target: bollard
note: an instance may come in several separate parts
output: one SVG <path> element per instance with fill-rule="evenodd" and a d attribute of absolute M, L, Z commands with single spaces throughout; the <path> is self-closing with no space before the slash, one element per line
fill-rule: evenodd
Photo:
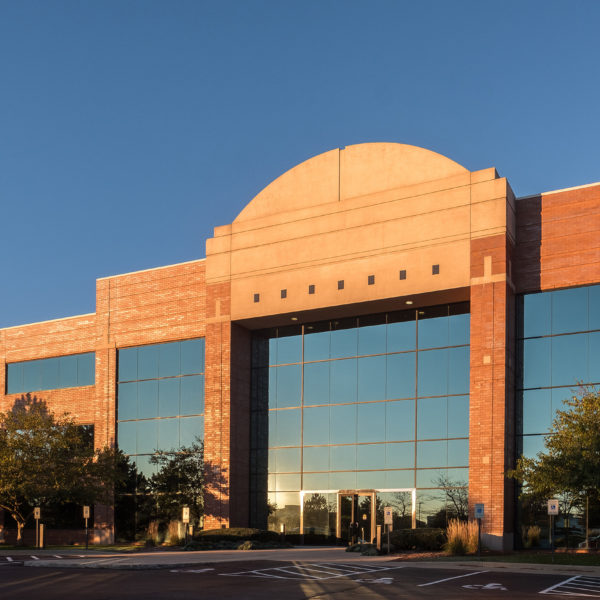
<path fill-rule="evenodd" d="M 285 532 L 286 528 L 285 524 L 282 523 L 280 526 L 280 534 L 281 542 L 284 543 L 285 541 Z"/>
<path fill-rule="evenodd" d="M 39 525 L 39 548 L 44 548 L 45 546 L 45 539 L 44 541 L 45 533 L 45 525 L 41 523 Z"/>
<path fill-rule="evenodd" d="M 381 532 L 382 526 L 377 524 L 376 529 L 377 529 L 376 534 L 376 546 L 378 551 L 381 551 Z"/>

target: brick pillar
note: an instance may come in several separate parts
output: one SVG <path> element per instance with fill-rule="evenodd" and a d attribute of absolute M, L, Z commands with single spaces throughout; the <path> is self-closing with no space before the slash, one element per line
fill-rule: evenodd
<path fill-rule="evenodd" d="M 207 480 L 205 499 L 205 528 L 209 529 L 229 526 L 230 512 L 230 445 L 231 415 L 231 375 L 230 362 L 231 348 L 230 283 L 207 284 L 207 306 L 205 354 L 205 428 L 204 437 Z"/>
<path fill-rule="evenodd" d="M 117 353 L 114 342 L 110 338 L 110 310 L 111 280 L 100 280 L 97 285 L 96 341 L 95 366 L 95 400 L 94 441 L 96 449 L 116 446 L 116 385 Z M 115 539 L 114 506 L 98 504 L 94 506 L 93 543 L 100 544 L 113 544 Z"/>
<path fill-rule="evenodd" d="M 469 501 L 471 516 L 476 502 L 485 504 L 485 517 L 483 521 L 484 545 L 494 549 L 513 549 L 513 537 L 514 485 L 504 475 L 513 466 L 514 456 L 514 333 L 514 295 L 510 275 L 511 243 L 505 234 L 471 240 L 471 306 L 470 405 Z"/>

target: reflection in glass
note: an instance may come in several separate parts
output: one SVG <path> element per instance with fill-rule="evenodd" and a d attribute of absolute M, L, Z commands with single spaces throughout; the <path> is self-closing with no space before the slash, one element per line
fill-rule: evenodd
<path fill-rule="evenodd" d="M 304 365 L 304 405 L 329 404 L 329 374 L 330 362 L 318 362 Z"/>
<path fill-rule="evenodd" d="M 321 447 L 305 447 L 303 451 L 303 466 L 304 472 L 311 471 L 328 471 L 330 467 L 329 458 L 329 449 Z"/>
<path fill-rule="evenodd" d="M 283 408 L 300 406 L 301 402 L 301 392 L 302 370 L 301 365 L 289 365 L 287 366 L 281 366 L 276 368 L 277 378 L 277 408 Z"/>
<path fill-rule="evenodd" d="M 523 373 L 523 388 L 546 387 L 551 386 L 551 338 L 535 338 L 523 340 L 523 362 L 524 366 Z"/>
<path fill-rule="evenodd" d="M 385 444 L 366 444 L 357 446 L 357 468 L 360 470 L 377 470 L 385 468 L 386 457 Z"/>
<path fill-rule="evenodd" d="M 448 440 L 447 444 L 448 460 L 448 467 L 466 467 L 469 463 L 468 459 L 469 451 L 469 441 L 465 439 L 461 440 Z"/>
<path fill-rule="evenodd" d="M 300 445 L 300 434 L 301 430 L 300 426 L 301 422 L 301 411 L 298 409 L 288 409 L 284 410 L 276 411 L 277 417 L 277 446 L 293 446 Z"/>
<path fill-rule="evenodd" d="M 552 335 L 558 334 L 584 331 L 588 329 L 588 288 L 582 287 L 554 291 L 552 294 Z"/>
<path fill-rule="evenodd" d="M 334 321 L 331 333 L 331 347 L 330 345 L 331 358 L 339 358 L 352 357 L 357 355 L 358 334 L 358 330 L 355 323 L 355 319 L 347 319 L 349 320 Z M 342 328 L 344 327 L 351 327 L 349 328 Z"/>
<path fill-rule="evenodd" d="M 418 410 L 417 417 L 417 435 L 418 439 L 437 439 L 447 437 L 447 407 L 448 401 L 446 397 L 440 398 L 427 398 L 419 399 L 417 403 Z"/>
<path fill-rule="evenodd" d="M 386 374 L 387 378 L 387 383 L 386 398 L 391 399 L 410 398 L 415 396 L 416 392 L 416 385 L 415 381 L 416 373 L 416 353 L 411 352 L 391 355 L 386 356 L 387 366 Z"/>
<path fill-rule="evenodd" d="M 549 335 L 551 332 L 551 294 L 527 294 L 522 297 L 523 305 L 523 333 L 524 337 L 533 337 Z"/>
<path fill-rule="evenodd" d="M 416 465 L 422 485 L 440 487 L 440 474 L 447 475 L 448 461 L 460 471 L 468 465 L 469 401 L 469 322 L 468 305 L 462 304 L 303 325 L 298 335 L 284 335 L 277 329 L 256 332 L 253 339 L 253 414 L 268 416 L 270 489 L 279 493 L 308 490 L 305 507 L 305 533 L 311 530 L 327 536 L 331 513 L 327 507 L 326 493 L 313 497 L 320 490 L 387 489 L 412 488 L 416 485 Z M 294 510 L 282 512 L 279 503 L 275 512 L 280 520 L 286 518 L 288 530 L 295 517 L 298 499 Z M 421 313 L 419 324 L 419 347 L 428 349 L 417 351 L 416 313 Z M 252 427 L 253 448 L 257 448 L 261 437 Z M 254 475 L 254 485 L 265 485 L 259 476 Z M 415 442 L 418 422 L 419 438 L 426 441 Z M 304 364 L 291 364 L 303 358 Z M 265 411 L 267 398 L 271 410 Z M 448 436 L 461 439 L 447 440 Z"/>
<path fill-rule="evenodd" d="M 448 431 L 447 433 L 449 438 L 462 437 L 469 437 L 469 396 L 452 396 L 448 398 Z"/>
<path fill-rule="evenodd" d="M 412 320 L 399 320 L 395 322 L 389 322 L 387 328 L 387 353 L 408 351 L 416 349 L 416 322 L 414 319 L 414 311 L 412 311 Z"/>
<path fill-rule="evenodd" d="M 420 352 L 418 358 L 419 363 L 418 376 L 418 396 L 437 396 L 447 394 L 448 384 L 448 356 L 449 350 L 443 349 L 441 350 L 432 350 Z"/>
<path fill-rule="evenodd" d="M 330 364 L 330 400 L 331 404 L 336 404 L 350 402 L 356 402 L 357 394 L 357 360 L 354 358 L 342 360 L 332 361 Z"/>
<path fill-rule="evenodd" d="M 404 400 L 402 401 L 385 403 L 386 415 L 385 423 L 386 431 L 385 437 L 386 441 L 415 440 L 415 400 Z"/>
<path fill-rule="evenodd" d="M 358 413 L 357 417 L 358 431 L 358 441 L 363 442 L 373 442 L 382 441 L 385 435 L 384 431 L 385 425 L 385 403 L 381 402 L 374 403 L 360 404 L 357 407 Z"/>
<path fill-rule="evenodd" d="M 355 443 L 356 439 L 357 419 L 356 420 L 357 409 L 357 405 L 342 405 L 338 406 L 331 406 L 330 413 L 330 439 L 332 444 L 340 444 Z"/>
<path fill-rule="evenodd" d="M 173 451 L 178 449 L 180 445 L 179 419 L 176 418 L 158 419 L 158 448 L 165 451 Z"/>
<path fill-rule="evenodd" d="M 180 396 L 180 378 L 171 378 L 167 379 L 159 380 L 159 416 L 164 417 L 177 416 L 180 411 L 180 406 L 179 402 Z"/>
<path fill-rule="evenodd" d="M 431 441 L 417 442 L 417 467 L 423 468 L 438 467 L 447 467 L 447 446 L 448 442 L 444 440 L 445 441 Z"/>
<path fill-rule="evenodd" d="M 526 434 L 545 433 L 549 430 L 552 418 L 551 393 L 550 389 L 539 389 L 537 390 L 528 390 L 521 392 L 522 408 L 522 432 Z"/>
<path fill-rule="evenodd" d="M 311 445 L 326 444 L 330 443 L 330 433 L 329 435 L 330 424 L 329 407 L 317 407 L 315 408 L 306 408 L 304 411 L 304 445 Z"/>
<path fill-rule="evenodd" d="M 118 419 L 122 420 L 137 419 L 137 383 L 124 383 L 118 385 Z"/>
<path fill-rule="evenodd" d="M 356 445 L 350 445 L 348 446 L 334 446 L 330 447 L 330 462 L 331 470 L 356 470 Z"/>
<path fill-rule="evenodd" d="M 358 402 L 364 402 L 378 400 L 384 400 L 386 397 L 386 356 L 373 356 L 373 357 L 358 358 Z"/>
<path fill-rule="evenodd" d="M 563 335 L 551 338 L 551 354 L 552 358 L 551 363 L 551 385 L 555 386 L 566 385 L 573 385 L 579 382 L 584 382 L 589 380 L 587 371 L 588 357 L 588 333 L 585 333 L 570 335 Z"/>
<path fill-rule="evenodd" d="M 385 323 L 376 325 L 358 327 L 358 355 L 382 354 L 386 353 L 386 347 L 387 327 Z"/>
<path fill-rule="evenodd" d="M 199 439 L 203 439 L 204 427 L 204 417 L 199 416 L 197 417 L 182 417 L 179 419 L 180 431 L 180 447 L 189 447 Z"/>
<path fill-rule="evenodd" d="M 411 442 L 409 443 L 394 443 L 385 445 L 386 454 L 385 467 L 389 469 L 400 469 L 415 468 L 415 444 Z"/>
<path fill-rule="evenodd" d="M 159 347 L 159 377 L 165 377 L 180 375 L 180 343 L 173 343 L 161 344 Z"/>
<path fill-rule="evenodd" d="M 155 452 L 158 448 L 158 420 L 154 419 L 137 421 L 137 454 L 150 454 Z"/>
<path fill-rule="evenodd" d="M 421 349 L 445 347 L 449 345 L 449 324 L 447 316 L 434 316 L 428 318 L 430 314 L 433 315 L 440 312 L 447 312 L 446 307 L 441 311 L 435 309 L 427 309 L 424 316 L 419 315 L 418 328 L 418 348 Z"/>
<path fill-rule="evenodd" d="M 155 381 L 145 381 L 137 383 L 120 384 L 119 389 L 121 390 L 122 386 L 137 386 L 138 396 L 138 418 L 154 418 L 158 416 L 158 381 L 154 380 Z"/>

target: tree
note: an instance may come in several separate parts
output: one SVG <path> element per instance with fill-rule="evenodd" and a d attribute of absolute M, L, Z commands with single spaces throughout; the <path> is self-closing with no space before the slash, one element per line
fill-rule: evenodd
<path fill-rule="evenodd" d="M 204 512 L 204 497 L 205 475 L 203 442 L 198 439 L 189 447 L 183 447 L 176 451 L 159 451 L 151 457 L 151 463 L 160 466 L 159 472 L 152 476 L 149 482 L 149 487 L 154 499 L 157 511 L 164 520 L 181 520 L 182 506 L 188 506 L 190 510 L 190 523 L 199 525 Z"/>
<path fill-rule="evenodd" d="M 582 387 L 580 394 L 564 401 L 565 408 L 557 412 L 550 431 L 545 438 L 546 451 L 540 453 L 534 458 L 520 457 L 515 468 L 507 474 L 516 479 L 522 484 L 521 497 L 544 499 L 559 497 L 563 499 L 563 507 L 567 516 L 571 509 L 579 500 L 600 499 L 600 395 L 594 387 Z"/>
<path fill-rule="evenodd" d="M 9 412 L 0 414 L 0 507 L 10 514 L 17 524 L 17 543 L 22 543 L 22 531 L 27 521 L 32 515 L 33 507 L 56 503 L 74 502 L 82 504 L 111 503 L 113 485 L 118 478 L 116 451 L 108 448 L 95 451 L 88 430 L 78 425 L 66 414 L 58 418 L 48 411 L 46 403 L 28 395 L 21 398 Z"/>
<path fill-rule="evenodd" d="M 446 496 L 446 506 L 447 518 L 456 518 L 463 521 L 468 521 L 468 482 L 460 480 L 454 481 L 445 473 L 440 473 L 436 481 L 436 486 L 444 489 Z"/>

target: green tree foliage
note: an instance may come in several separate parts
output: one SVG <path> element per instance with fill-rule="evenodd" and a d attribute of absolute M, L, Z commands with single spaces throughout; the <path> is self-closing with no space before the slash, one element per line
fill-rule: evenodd
<path fill-rule="evenodd" d="M 560 499 L 562 512 L 568 515 L 573 507 L 583 498 L 600 500 L 600 395 L 596 389 L 587 387 L 582 389 L 580 394 L 564 401 L 565 409 L 557 411 L 550 433 L 545 438 L 545 452 L 541 452 L 534 458 L 520 457 L 514 470 L 507 474 L 522 483 L 521 497 L 530 502 L 543 502 L 550 498 L 556 497 Z"/>
<path fill-rule="evenodd" d="M 183 506 L 188 506 L 190 510 L 190 524 L 199 525 L 204 512 L 204 496 L 205 474 L 203 442 L 197 439 L 191 446 L 181 448 L 176 451 L 164 451 L 158 452 L 152 456 L 151 463 L 159 465 L 159 471 L 151 477 L 148 483 L 155 505 L 157 514 L 163 521 L 176 520 L 181 520 Z"/>
<path fill-rule="evenodd" d="M 82 504 L 111 503 L 113 484 L 120 478 L 117 466 L 117 452 L 112 449 L 95 450 L 88 430 L 78 425 L 67 415 L 57 417 L 47 410 L 46 403 L 28 395 L 21 398 L 9 412 L 0 413 L 0 507 L 10 514 L 17 524 L 17 542 L 22 543 L 22 531 L 28 519 L 32 517 L 33 507 L 56 503 L 72 502 Z"/>

